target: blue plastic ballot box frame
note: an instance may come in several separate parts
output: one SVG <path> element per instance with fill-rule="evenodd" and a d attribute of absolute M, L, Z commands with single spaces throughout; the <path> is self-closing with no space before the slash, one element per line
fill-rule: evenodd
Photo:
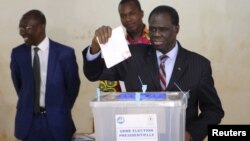
<path fill-rule="evenodd" d="M 116 115 L 151 115 L 156 115 L 157 125 L 157 141 L 185 141 L 185 121 L 186 115 L 187 99 L 190 93 L 182 92 L 148 92 L 144 93 L 140 92 L 110 92 L 108 93 L 102 92 L 99 98 L 93 99 L 90 103 L 94 119 L 95 135 L 95 141 L 121 141 L 117 136 L 116 119 L 115 120 Z M 128 140 L 134 140 L 128 137 Z"/>

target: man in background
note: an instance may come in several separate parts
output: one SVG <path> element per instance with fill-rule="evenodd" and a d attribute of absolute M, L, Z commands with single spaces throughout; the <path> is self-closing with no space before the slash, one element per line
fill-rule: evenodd
<path fill-rule="evenodd" d="M 79 91 L 80 81 L 78 71 L 78 67 L 74 51 L 72 48 L 53 41 L 47 37 L 45 29 L 46 25 L 46 19 L 43 13 L 38 10 L 30 10 L 22 16 L 19 25 L 19 33 L 23 38 L 25 43 L 18 46 L 13 49 L 11 55 L 11 64 L 10 64 L 12 80 L 18 97 L 17 105 L 17 109 L 15 121 L 15 137 L 23 141 L 71 141 L 72 136 L 76 130 L 71 114 L 71 111 L 73 107 Z"/>
<path fill-rule="evenodd" d="M 139 0 L 121 0 L 119 4 L 118 11 L 119 11 L 120 19 L 122 24 L 126 30 L 126 38 L 129 44 L 150 44 L 150 39 L 148 34 L 148 30 L 146 26 L 143 22 L 143 19 L 144 13 L 141 7 Z M 103 80 L 104 81 L 99 81 L 99 87 L 101 91 L 106 92 L 112 92 L 112 91 L 116 92 L 116 91 L 120 92 L 122 88 L 121 87 L 122 82 L 117 81 L 113 81 Z"/>

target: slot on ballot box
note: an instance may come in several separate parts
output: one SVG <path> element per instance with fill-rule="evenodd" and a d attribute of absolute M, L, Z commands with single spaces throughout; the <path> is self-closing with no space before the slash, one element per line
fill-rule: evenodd
<path fill-rule="evenodd" d="M 185 118 L 186 114 L 187 100 L 189 93 L 181 92 L 147 92 L 143 93 L 139 92 L 111 92 L 107 93 L 103 92 L 105 93 L 101 93 L 100 97 L 95 99 L 90 102 L 90 107 L 91 107 L 94 119 L 95 137 L 95 141 L 185 141 Z"/>

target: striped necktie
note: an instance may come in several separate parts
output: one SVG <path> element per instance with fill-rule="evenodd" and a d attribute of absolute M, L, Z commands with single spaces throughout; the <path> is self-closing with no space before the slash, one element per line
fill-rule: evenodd
<path fill-rule="evenodd" d="M 167 61 L 168 56 L 166 55 L 161 55 L 160 58 L 160 64 L 159 68 L 160 78 L 160 84 L 162 91 L 165 91 L 166 89 L 166 85 L 167 87 L 166 83 L 166 79 L 165 64 L 166 59 Z"/>

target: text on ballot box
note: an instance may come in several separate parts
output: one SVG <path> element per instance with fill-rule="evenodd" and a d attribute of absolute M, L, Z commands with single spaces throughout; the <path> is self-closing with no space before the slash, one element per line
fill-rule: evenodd
<path fill-rule="evenodd" d="M 158 141 L 157 126 L 157 121 L 156 114 L 132 114 L 130 115 L 116 115 L 116 140 L 119 141 L 128 141 L 126 140 L 133 141 Z"/>
<path fill-rule="evenodd" d="M 100 98 L 92 100 L 90 103 L 94 119 L 95 137 L 95 141 L 163 141 L 184 141 L 185 137 L 185 121 L 187 101 L 188 93 L 178 92 L 152 92 L 140 93 L 140 100 L 136 99 L 136 95 L 139 92 L 119 93 L 112 92 L 108 93 L 102 93 Z M 121 125 L 122 122 L 126 122 L 125 124 Z"/>

